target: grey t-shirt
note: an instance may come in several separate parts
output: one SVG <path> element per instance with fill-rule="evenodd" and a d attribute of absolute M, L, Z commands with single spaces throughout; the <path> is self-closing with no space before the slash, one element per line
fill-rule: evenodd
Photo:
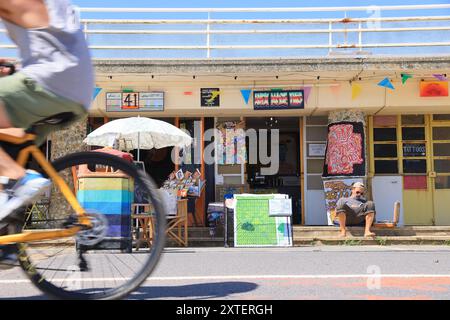
<path fill-rule="evenodd" d="M 45 0 L 50 20 L 49 26 L 45 28 L 26 29 L 7 21 L 3 21 L 6 28 L 12 40 L 18 46 L 22 63 L 22 68 L 20 72 L 33 79 L 46 89 L 57 95 L 78 103 L 89 109 L 92 100 L 94 84 L 94 72 L 88 47 L 83 33 L 80 28 L 78 11 L 71 4 L 69 0 Z"/>
<path fill-rule="evenodd" d="M 356 214 L 358 214 L 363 211 L 365 207 L 365 203 L 367 203 L 367 199 L 366 199 L 362 197 L 355 198 L 350 197 L 346 198 L 340 198 L 337 203 L 336 208 L 336 212 L 340 212 L 345 211 L 349 212 L 350 211 Z"/>

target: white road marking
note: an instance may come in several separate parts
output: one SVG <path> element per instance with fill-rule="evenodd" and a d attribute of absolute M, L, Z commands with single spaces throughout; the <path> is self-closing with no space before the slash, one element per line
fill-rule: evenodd
<path fill-rule="evenodd" d="M 173 277 L 150 277 L 144 282 L 159 281 L 192 281 L 215 280 L 259 280 L 296 279 L 346 279 L 369 278 L 446 278 L 450 278 L 450 274 L 369 274 L 360 274 L 338 275 L 332 274 L 334 275 L 234 275 L 212 276 L 195 276 Z M 125 281 L 130 279 L 128 278 L 85 278 L 77 279 L 71 278 L 70 281 L 92 282 L 109 281 Z M 17 284 L 30 283 L 30 280 L 26 279 L 12 279 L 10 280 L 0 280 L 0 284 Z M 62 282 L 68 280 L 63 278 L 59 279 L 52 279 L 52 282 Z"/>

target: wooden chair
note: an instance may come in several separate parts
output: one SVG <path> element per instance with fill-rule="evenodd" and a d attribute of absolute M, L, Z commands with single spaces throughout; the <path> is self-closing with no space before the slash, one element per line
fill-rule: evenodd
<path fill-rule="evenodd" d="M 166 232 L 167 236 L 174 240 L 177 243 L 182 246 L 187 247 L 188 245 L 188 199 L 181 199 L 183 200 L 178 200 L 177 205 L 177 214 L 172 216 L 167 216 L 167 223 Z"/>
<path fill-rule="evenodd" d="M 138 251 L 140 248 L 142 243 L 146 244 L 149 249 L 152 245 L 153 233 L 153 217 L 151 213 L 152 211 L 152 204 L 138 204 L 134 203 L 136 204 L 132 204 L 132 216 L 131 214 L 132 222 L 137 222 L 133 224 L 133 233 L 136 237 L 136 250 Z"/>

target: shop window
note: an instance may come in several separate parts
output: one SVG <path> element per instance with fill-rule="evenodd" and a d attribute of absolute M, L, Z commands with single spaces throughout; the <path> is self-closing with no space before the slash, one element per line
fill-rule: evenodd
<path fill-rule="evenodd" d="M 425 124 L 425 120 L 424 115 L 402 115 L 401 118 L 402 125 L 423 125 Z"/>
<path fill-rule="evenodd" d="M 310 190 L 323 190 L 323 181 L 321 175 L 308 175 L 307 180 L 307 189 Z"/>
<path fill-rule="evenodd" d="M 307 172 L 310 173 L 317 173 L 322 174 L 323 170 L 324 160 L 322 159 L 308 159 L 307 162 Z"/>
<path fill-rule="evenodd" d="M 398 172 L 398 164 L 397 160 L 375 160 L 375 173 L 380 174 L 397 174 Z"/>
<path fill-rule="evenodd" d="M 396 141 L 397 139 L 397 133 L 396 128 L 374 128 L 374 140 L 377 141 Z"/>
<path fill-rule="evenodd" d="M 397 145 L 395 144 L 375 144 L 374 147 L 374 156 L 377 157 L 385 158 L 390 157 L 397 157 Z"/>
<path fill-rule="evenodd" d="M 437 160 L 434 160 L 434 170 L 439 173 L 450 173 L 450 160 L 446 159 L 441 160 L 441 159 Z"/>
<path fill-rule="evenodd" d="M 433 139 L 436 140 L 450 140 L 450 127 L 434 127 L 433 130 Z"/>
<path fill-rule="evenodd" d="M 407 127 L 406 128 L 402 128 L 402 139 L 405 140 L 425 140 L 425 128 L 423 127 L 410 127 L 412 128 Z"/>
<path fill-rule="evenodd" d="M 433 116 L 433 120 L 436 121 L 450 121 L 450 114 L 434 114 Z"/>
<path fill-rule="evenodd" d="M 426 190 L 428 189 L 427 176 L 404 176 L 403 182 L 403 186 L 404 190 Z"/>
<path fill-rule="evenodd" d="M 434 156 L 450 156 L 450 143 L 434 143 L 433 146 Z"/>
<path fill-rule="evenodd" d="M 406 173 L 426 173 L 426 160 L 424 159 L 410 159 L 406 160 L 407 159 L 403 160 L 403 172 Z"/>
<path fill-rule="evenodd" d="M 306 131 L 306 140 L 309 141 L 325 141 L 327 137 L 328 132 L 328 128 L 325 126 L 321 126 L 317 127 L 308 127 Z"/>
<path fill-rule="evenodd" d="M 403 143 L 402 147 L 403 149 L 403 156 L 406 157 L 422 157 L 426 156 L 426 147 L 424 143 Z"/>
<path fill-rule="evenodd" d="M 435 188 L 438 189 L 450 189 L 450 176 L 437 176 L 435 180 Z"/>

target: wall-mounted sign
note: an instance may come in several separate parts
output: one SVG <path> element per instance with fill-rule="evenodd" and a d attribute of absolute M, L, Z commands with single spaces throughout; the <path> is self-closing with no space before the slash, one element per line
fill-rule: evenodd
<path fill-rule="evenodd" d="M 313 157 L 324 157 L 325 155 L 326 149 L 326 145 L 327 144 L 323 143 L 318 144 L 310 143 L 308 145 L 308 156 Z"/>
<path fill-rule="evenodd" d="M 425 144 L 403 144 L 403 156 L 406 157 L 417 157 L 426 156 L 426 148 Z"/>
<path fill-rule="evenodd" d="M 220 105 L 220 89 L 218 88 L 201 88 L 201 106 L 204 107 L 219 107 Z"/>
<path fill-rule="evenodd" d="M 118 92 L 114 93 L 108 92 L 110 93 L 106 93 L 106 111 L 109 112 L 139 111 L 141 112 L 148 111 L 164 111 L 164 92 Z"/>
<path fill-rule="evenodd" d="M 304 109 L 304 90 L 287 90 L 285 91 L 254 91 L 253 96 L 254 110 L 267 110 L 290 109 Z"/>

